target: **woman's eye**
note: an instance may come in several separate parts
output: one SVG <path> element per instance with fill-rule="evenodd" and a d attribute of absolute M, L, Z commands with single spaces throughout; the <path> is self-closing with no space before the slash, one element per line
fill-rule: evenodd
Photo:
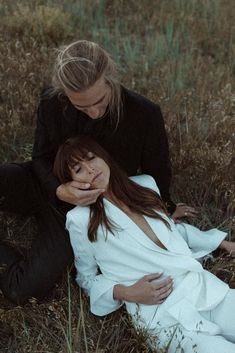
<path fill-rule="evenodd" d="M 79 167 L 75 169 L 75 172 L 76 174 L 79 173 L 79 172 L 81 168 Z"/>

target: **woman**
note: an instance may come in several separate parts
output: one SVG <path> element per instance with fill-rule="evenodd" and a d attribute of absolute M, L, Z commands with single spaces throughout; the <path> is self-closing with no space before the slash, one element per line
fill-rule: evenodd
<path fill-rule="evenodd" d="M 91 311 L 97 315 L 105 315 L 117 309 L 124 303 L 136 327 L 147 329 L 150 334 L 150 343 L 155 347 L 159 348 L 169 345 L 169 352 L 175 352 L 180 345 L 186 353 L 196 352 L 200 353 L 235 352 L 235 317 L 232 310 L 235 304 L 235 292 L 215 276 L 202 268 L 201 264 L 196 260 L 219 247 L 230 252 L 235 250 L 234 243 L 223 240 L 227 234 L 215 229 L 203 232 L 187 224 L 175 224 L 169 216 L 158 193 L 158 189 L 152 177 L 143 175 L 129 179 L 103 149 L 93 141 L 84 136 L 68 139 L 60 148 L 55 159 L 54 171 L 60 182 L 65 183 L 72 180 L 86 183 L 90 189 L 100 188 L 103 192 L 96 202 L 89 207 L 76 207 L 67 214 L 67 227 L 74 253 L 78 284 L 85 289 L 90 297 Z"/>

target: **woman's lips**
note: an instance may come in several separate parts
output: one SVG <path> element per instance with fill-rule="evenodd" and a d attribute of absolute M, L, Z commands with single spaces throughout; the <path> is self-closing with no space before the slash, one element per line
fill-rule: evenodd
<path fill-rule="evenodd" d="M 101 176 L 102 172 L 100 172 L 92 179 L 91 183 L 93 183 Z"/>

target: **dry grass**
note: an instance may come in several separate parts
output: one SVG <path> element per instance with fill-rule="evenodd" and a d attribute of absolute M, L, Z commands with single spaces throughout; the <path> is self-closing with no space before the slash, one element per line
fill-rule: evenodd
<path fill-rule="evenodd" d="M 0 107 L 1 125 L 0 162 L 30 159 L 38 96 L 43 85 L 49 83 L 51 59 L 54 47 L 61 43 L 83 38 L 92 39 L 103 44 L 120 64 L 120 78 L 125 85 L 145 95 L 161 105 L 168 130 L 174 175 L 172 192 L 176 201 L 184 201 L 196 206 L 201 213 L 194 223 L 202 228 L 218 226 L 227 231 L 231 239 L 235 237 L 235 95 L 234 87 L 235 63 L 235 46 L 234 37 L 235 17 L 233 0 L 131 0 L 127 2 L 122 0 L 81 0 L 77 2 L 70 0 L 39 0 L 19 2 L 3 0 L 0 5 L 0 76 L 1 80 Z M 95 352 L 138 353 L 150 352 L 144 342 L 144 334 L 137 336 L 124 310 L 101 320 L 89 314 L 88 305 L 73 282 L 68 285 L 66 277 L 62 285 L 56 288 L 49 298 L 43 303 L 32 302 L 23 307 L 14 307 L 1 296 L 0 323 L 0 353 L 50 352 L 73 353 Z M 0 233 L 17 244 L 29 245 L 34 226 L 32 221 L 4 217 L 0 227 Z M 233 259 L 221 255 L 215 262 L 206 264 L 210 270 L 234 287 L 235 264 Z"/>

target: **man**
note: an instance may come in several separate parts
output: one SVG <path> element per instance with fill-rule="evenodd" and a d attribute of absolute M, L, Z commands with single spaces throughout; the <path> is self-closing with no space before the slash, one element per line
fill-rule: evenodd
<path fill-rule="evenodd" d="M 6 297 L 19 304 L 24 304 L 30 297 L 43 298 L 58 280 L 65 269 L 73 260 L 72 250 L 64 226 L 66 212 L 75 205 L 88 205 L 93 203 L 104 190 L 89 190 L 90 185 L 76 182 L 71 182 L 60 185 L 52 172 L 55 155 L 60 144 L 70 137 L 79 134 L 88 134 L 105 148 L 129 175 L 134 175 L 140 172 L 152 175 L 158 184 L 162 197 L 174 219 L 195 214 L 194 209 L 185 205 L 176 207 L 171 200 L 169 191 L 171 175 L 167 138 L 160 108 L 145 98 L 121 86 L 115 79 L 116 70 L 115 64 L 106 51 L 96 44 L 88 41 L 78 41 L 59 50 L 54 69 L 53 80 L 53 87 L 44 91 L 39 105 L 32 162 L 0 166 L 0 210 L 35 216 L 38 226 L 38 233 L 28 254 L 23 256 L 15 249 L 4 242 L 0 243 L 0 287 Z"/>

